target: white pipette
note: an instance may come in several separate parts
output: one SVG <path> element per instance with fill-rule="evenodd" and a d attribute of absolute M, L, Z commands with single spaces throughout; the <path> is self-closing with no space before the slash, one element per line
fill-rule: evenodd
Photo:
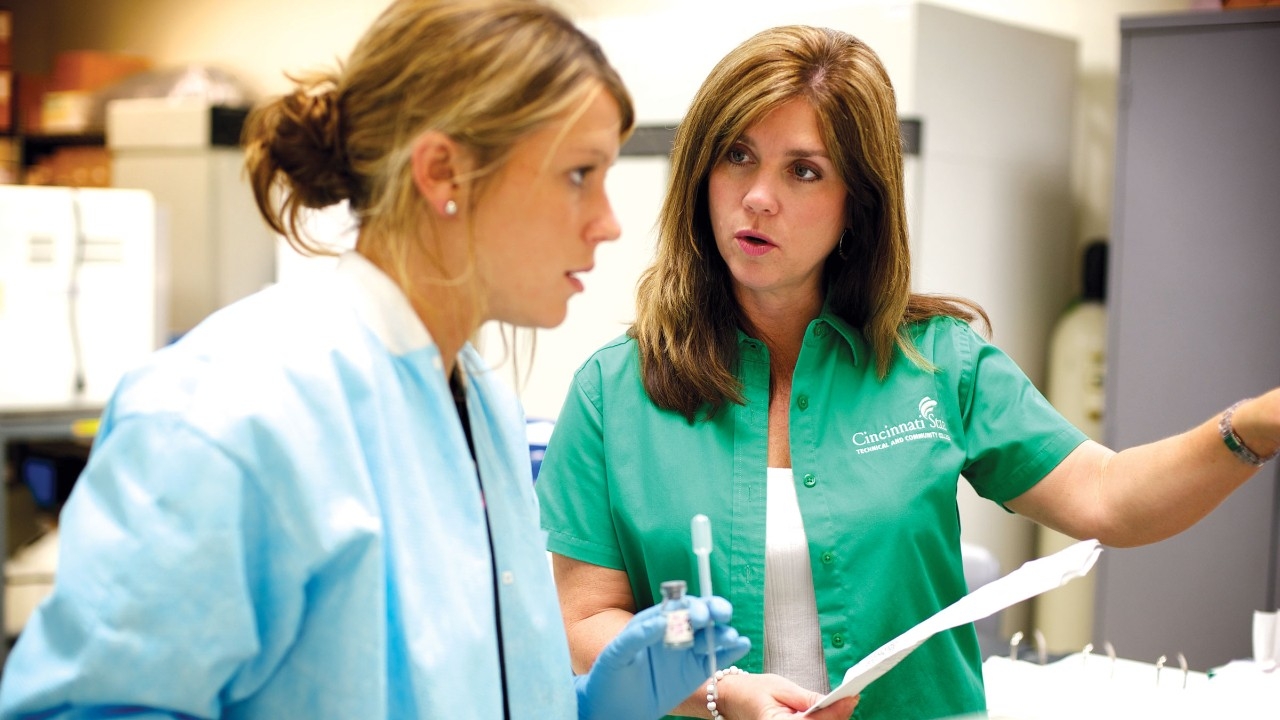
<path fill-rule="evenodd" d="M 712 596 L 712 587 L 709 557 L 712 547 L 710 520 L 704 513 L 693 516 L 691 524 L 693 550 L 697 559 L 701 597 L 709 601 Z M 716 659 L 714 635 L 714 623 L 710 622 L 707 627 L 709 677 L 714 679 L 716 672 Z"/>

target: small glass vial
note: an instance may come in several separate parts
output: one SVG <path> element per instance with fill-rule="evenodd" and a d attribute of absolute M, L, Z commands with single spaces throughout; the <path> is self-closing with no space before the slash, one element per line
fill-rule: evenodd
<path fill-rule="evenodd" d="M 663 600 L 661 611 L 666 619 L 666 630 L 664 636 L 664 645 L 669 648 L 676 649 L 690 648 L 693 644 L 693 631 L 689 617 L 689 599 L 685 596 L 686 584 L 683 580 L 664 581 L 661 585 Z"/>

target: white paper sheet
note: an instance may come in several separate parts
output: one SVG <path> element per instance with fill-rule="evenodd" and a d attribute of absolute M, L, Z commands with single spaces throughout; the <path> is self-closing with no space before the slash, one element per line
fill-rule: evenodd
<path fill-rule="evenodd" d="M 1275 612 L 1255 611 L 1253 619 L 1253 658 L 1256 663 L 1265 666 L 1270 662 L 1273 666 L 1280 663 L 1280 624 L 1277 620 L 1279 614 Z"/>
<path fill-rule="evenodd" d="M 1025 563 L 1018 569 L 999 579 L 981 587 L 885 644 L 846 671 L 842 684 L 806 711 L 807 715 L 840 699 L 858 694 L 873 681 L 887 672 L 911 652 L 937 633 L 987 617 L 1010 606 L 1065 584 L 1088 573 L 1103 549 L 1097 539 L 1079 542 L 1051 555 Z"/>

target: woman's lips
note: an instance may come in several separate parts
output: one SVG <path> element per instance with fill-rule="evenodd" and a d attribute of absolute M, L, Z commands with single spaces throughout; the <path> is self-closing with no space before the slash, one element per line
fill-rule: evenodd
<path fill-rule="evenodd" d="M 566 277 L 577 293 L 582 293 L 584 290 L 584 285 L 582 281 L 578 276 L 580 273 L 584 275 L 593 269 L 593 265 L 589 265 L 566 273 Z"/>
<path fill-rule="evenodd" d="M 739 246 L 744 253 L 749 256 L 756 257 L 764 255 L 772 250 L 776 247 L 768 237 L 760 233 L 753 231 L 740 231 L 735 233 L 734 237 Z"/>

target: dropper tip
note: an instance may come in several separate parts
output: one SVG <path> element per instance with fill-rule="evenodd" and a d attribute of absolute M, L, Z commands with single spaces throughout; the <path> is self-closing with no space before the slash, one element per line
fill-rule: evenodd
<path fill-rule="evenodd" d="M 693 517 L 691 522 L 693 550 L 695 554 L 706 553 L 711 553 L 711 530 L 709 518 L 703 514 L 698 514 Z"/>

